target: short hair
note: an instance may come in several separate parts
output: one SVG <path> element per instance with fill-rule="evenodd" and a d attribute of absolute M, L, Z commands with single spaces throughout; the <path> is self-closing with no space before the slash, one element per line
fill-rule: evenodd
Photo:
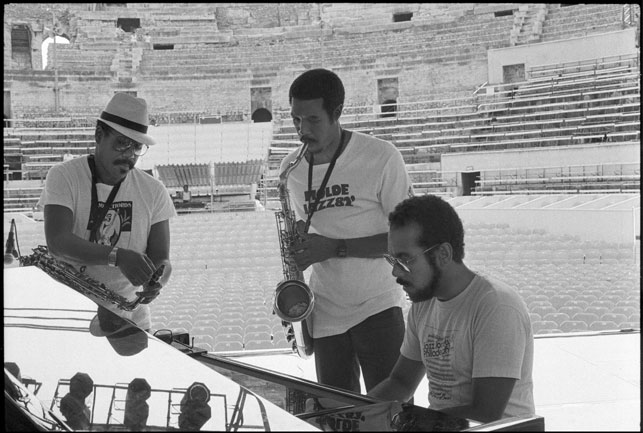
<path fill-rule="evenodd" d="M 344 104 L 345 90 L 342 81 L 333 71 L 320 68 L 306 71 L 294 80 L 290 87 L 289 94 L 289 103 L 292 104 L 293 98 L 304 100 L 323 98 L 323 109 L 328 113 L 329 117 L 333 118 L 333 111 L 340 105 Z"/>
<path fill-rule="evenodd" d="M 464 256 L 464 230 L 461 220 L 453 207 L 440 197 L 433 195 L 413 196 L 399 203 L 389 215 L 389 224 L 391 228 L 397 228 L 404 227 L 414 222 L 420 227 L 421 232 L 418 244 L 427 248 L 439 243 L 447 242 L 452 246 L 454 262 L 461 263 Z"/>

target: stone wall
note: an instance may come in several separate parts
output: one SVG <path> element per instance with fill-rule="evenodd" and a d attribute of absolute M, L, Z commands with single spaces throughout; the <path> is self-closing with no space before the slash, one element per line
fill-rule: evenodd
<path fill-rule="evenodd" d="M 5 71 L 5 91 L 11 91 L 12 114 L 14 118 L 25 118 L 50 117 L 54 114 L 55 102 L 53 89 L 55 80 L 53 71 L 34 71 L 27 73 L 12 74 Z M 114 85 L 111 80 L 91 75 L 69 75 L 59 74 L 58 81 L 60 107 L 59 115 L 86 114 L 98 115 L 113 93 Z"/>

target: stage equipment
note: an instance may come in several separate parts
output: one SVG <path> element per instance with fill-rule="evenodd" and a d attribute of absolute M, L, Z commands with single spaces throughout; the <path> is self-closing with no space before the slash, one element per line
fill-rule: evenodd
<path fill-rule="evenodd" d="M 125 408 L 125 412 L 123 420 L 123 424 L 129 431 L 143 431 L 147 425 L 147 421 L 149 416 L 149 405 L 147 402 L 151 395 L 151 387 L 147 381 L 143 378 L 135 378 L 129 383 L 126 396 Z"/>
<path fill-rule="evenodd" d="M 138 306 L 142 299 L 140 295 L 136 300 L 132 301 L 127 300 L 126 298 L 111 291 L 103 284 L 93 279 L 87 275 L 77 270 L 71 265 L 54 259 L 48 252 L 48 248 L 42 245 L 33 249 L 33 254 L 29 256 L 23 256 L 19 258 L 21 266 L 36 266 L 58 281 L 85 295 L 99 299 L 114 304 L 119 308 L 126 311 L 131 311 Z M 161 265 L 153 274 L 148 286 L 154 284 L 158 281 L 162 274 L 165 266 Z"/>
<path fill-rule="evenodd" d="M 210 400 L 210 390 L 204 383 L 194 382 L 187 390 L 180 404 L 181 412 L 179 416 L 179 427 L 181 430 L 196 431 L 200 430 L 203 426 L 211 417 L 211 409 L 208 404 Z"/>
<path fill-rule="evenodd" d="M 305 156 L 308 144 L 304 143 L 295 159 L 289 163 L 280 175 L 278 187 L 281 210 L 275 213 L 278 229 L 280 248 L 284 278 L 277 286 L 274 299 L 274 312 L 282 319 L 282 323 L 286 329 L 286 338 L 293 343 L 293 348 L 301 358 L 308 359 L 313 353 L 313 340 L 309 333 L 306 318 L 312 313 L 315 299 L 313 293 L 305 282 L 303 272 L 298 269 L 290 249 L 299 239 L 296 217 L 291 205 L 287 183 L 288 176 Z"/>
<path fill-rule="evenodd" d="M 16 226 L 15 223 L 15 219 L 11 219 L 10 229 L 6 243 L 5 253 L 4 258 L 4 264 L 7 265 L 13 263 L 14 259 L 19 257 L 17 250 L 16 252 L 15 235 Z"/>

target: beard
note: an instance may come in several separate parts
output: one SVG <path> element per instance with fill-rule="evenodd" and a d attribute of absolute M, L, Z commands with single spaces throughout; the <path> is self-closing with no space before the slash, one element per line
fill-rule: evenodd
<path fill-rule="evenodd" d="M 430 281 L 419 289 L 411 293 L 407 291 L 408 298 L 414 303 L 417 303 L 429 300 L 434 297 L 434 295 L 441 281 L 442 274 L 441 270 L 437 266 L 437 260 L 432 254 L 429 258 L 429 263 L 433 271 L 433 275 Z M 403 284 L 398 281 L 398 283 Z"/>

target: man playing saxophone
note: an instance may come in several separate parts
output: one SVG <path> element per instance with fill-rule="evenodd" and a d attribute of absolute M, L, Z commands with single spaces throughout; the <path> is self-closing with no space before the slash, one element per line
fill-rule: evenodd
<path fill-rule="evenodd" d="M 300 271 L 312 266 L 309 285 L 315 297 L 315 306 L 307 320 L 309 332 L 313 339 L 317 378 L 320 383 L 360 392 L 360 367 L 368 391 L 387 376 L 395 364 L 404 335 L 403 298 L 383 256 L 387 251 L 387 216 L 399 202 L 412 195 L 412 187 L 400 152 L 390 143 L 368 135 L 343 129 L 339 122 L 344 102 L 344 87 L 339 77 L 329 70 L 315 69 L 303 73 L 291 85 L 289 95 L 292 119 L 301 141 L 307 145 L 303 158 L 289 173 L 287 184 L 300 235 L 290 249 Z M 283 159 L 281 173 L 301 154 L 299 149 Z"/>

